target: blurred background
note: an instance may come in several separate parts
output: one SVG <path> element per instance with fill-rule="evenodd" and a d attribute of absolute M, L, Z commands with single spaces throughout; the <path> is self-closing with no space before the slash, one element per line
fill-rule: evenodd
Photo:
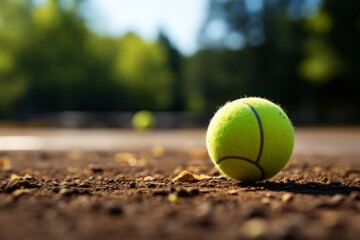
<path fill-rule="evenodd" d="M 274 101 L 283 106 L 296 126 L 360 125 L 360 1 L 316 0 L 154 0 L 106 0 L 0 0 L 0 125 L 99 127 L 128 127 L 133 113 L 142 110 L 154 111 L 160 127 L 202 127 L 207 125 L 210 117 L 225 102 L 246 96 L 261 96 Z"/>

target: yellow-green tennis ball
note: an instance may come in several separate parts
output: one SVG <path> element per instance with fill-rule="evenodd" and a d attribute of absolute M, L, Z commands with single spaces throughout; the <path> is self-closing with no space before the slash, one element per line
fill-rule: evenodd
<path fill-rule="evenodd" d="M 156 124 L 156 119 L 153 113 L 149 111 L 144 110 L 136 113 L 134 115 L 132 119 L 132 125 L 134 129 L 139 130 L 146 130 L 154 128 Z"/>
<path fill-rule="evenodd" d="M 282 109 L 277 105 L 265 99 L 253 97 L 240 99 L 227 103 L 217 111 L 211 120 L 207 130 L 206 139 L 207 147 L 210 157 L 216 166 L 223 174 L 240 181 L 255 181 L 269 178 L 277 174 L 288 162 L 292 153 L 294 142 L 294 129 L 289 119 Z"/>

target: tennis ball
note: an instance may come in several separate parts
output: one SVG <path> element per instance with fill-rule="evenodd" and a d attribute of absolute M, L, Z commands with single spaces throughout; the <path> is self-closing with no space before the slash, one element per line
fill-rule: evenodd
<path fill-rule="evenodd" d="M 132 125 L 134 129 L 141 130 L 147 130 L 152 128 L 155 127 L 156 123 L 156 119 L 153 113 L 149 111 L 143 110 L 134 114 L 133 118 L 132 119 Z"/>
<path fill-rule="evenodd" d="M 217 111 L 211 120 L 206 133 L 206 141 L 207 147 L 210 157 L 220 172 L 234 179 L 242 181 L 254 181 L 267 179 L 277 174 L 288 162 L 293 150 L 294 142 L 294 129 L 289 119 L 282 109 L 277 105 L 265 99 L 254 97 L 240 99 L 227 103 Z"/>

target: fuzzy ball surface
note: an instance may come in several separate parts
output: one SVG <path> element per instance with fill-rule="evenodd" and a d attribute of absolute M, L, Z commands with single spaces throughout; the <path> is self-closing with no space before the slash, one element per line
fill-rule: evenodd
<path fill-rule="evenodd" d="M 279 106 L 268 100 L 256 97 L 251 97 L 247 98 L 243 98 L 227 103 L 217 111 L 211 120 L 206 133 L 206 141 L 208 152 L 212 161 L 221 173 L 239 181 L 256 181 L 271 178 L 284 168 L 291 156 L 294 145 L 294 129 L 289 119 L 283 110 Z"/>

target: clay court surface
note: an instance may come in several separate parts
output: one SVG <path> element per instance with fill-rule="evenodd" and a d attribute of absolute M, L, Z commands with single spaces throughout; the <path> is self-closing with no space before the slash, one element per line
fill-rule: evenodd
<path fill-rule="evenodd" d="M 177 130 L 161 130 L 149 132 L 135 132 L 128 130 L 104 129 L 9 129 L 0 129 L 0 239 L 210 239 L 357 239 L 360 234 L 360 128 L 311 128 L 297 129 L 294 153 L 287 167 L 272 179 L 254 183 L 241 183 L 219 175 L 205 152 L 205 129 Z M 183 169 L 189 172 L 184 178 L 174 179 Z"/>

